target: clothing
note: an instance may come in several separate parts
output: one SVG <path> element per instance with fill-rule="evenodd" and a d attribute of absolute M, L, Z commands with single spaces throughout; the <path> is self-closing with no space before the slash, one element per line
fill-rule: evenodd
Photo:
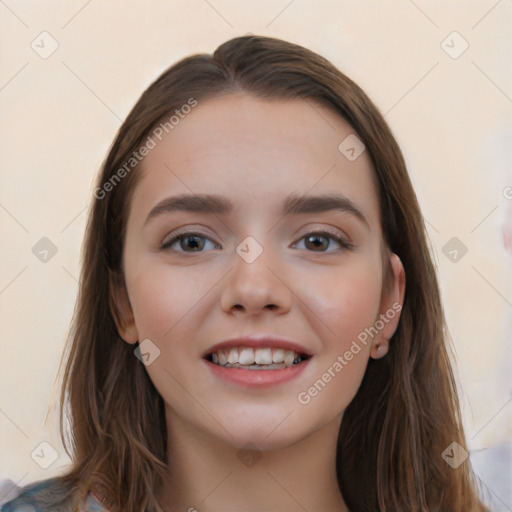
<path fill-rule="evenodd" d="M 30 484 L 18 490 L 19 495 L 1 506 L 0 512 L 110 512 L 110 510 L 98 494 L 91 490 L 81 497 L 76 494 L 72 497 L 66 498 L 66 491 L 59 478 L 52 478 Z"/>

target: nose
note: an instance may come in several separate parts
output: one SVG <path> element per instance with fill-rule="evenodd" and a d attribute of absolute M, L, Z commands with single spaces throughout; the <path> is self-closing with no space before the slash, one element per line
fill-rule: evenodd
<path fill-rule="evenodd" d="M 235 312 L 248 315 L 257 315 L 266 310 L 273 311 L 277 314 L 283 314 L 290 311 L 294 299 L 294 295 L 282 266 L 273 252 L 269 249 L 265 249 L 254 261 L 249 262 L 235 252 L 232 270 L 227 275 L 221 297 L 221 307 L 223 311 L 231 313 Z"/>

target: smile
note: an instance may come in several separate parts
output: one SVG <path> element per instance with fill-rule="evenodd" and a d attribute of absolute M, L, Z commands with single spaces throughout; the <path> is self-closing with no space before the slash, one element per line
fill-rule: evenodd
<path fill-rule="evenodd" d="M 300 363 L 308 359 L 307 355 L 298 353 L 292 350 L 288 350 L 280 348 L 269 348 L 263 347 L 255 349 L 248 347 L 234 347 L 229 349 L 219 350 L 208 355 L 206 359 L 214 364 L 225 368 L 229 368 L 251 370 L 277 370 L 287 368 Z"/>
<path fill-rule="evenodd" d="M 310 362 L 311 356 L 293 351 L 280 348 L 265 348 L 234 347 L 221 350 L 210 353 L 202 359 L 214 376 L 226 382 L 247 388 L 259 389 L 272 387 L 296 378 L 306 369 Z"/>

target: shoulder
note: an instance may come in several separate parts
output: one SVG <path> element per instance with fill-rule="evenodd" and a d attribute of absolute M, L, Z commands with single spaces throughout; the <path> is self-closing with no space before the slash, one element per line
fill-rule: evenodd
<path fill-rule="evenodd" d="M 0 507 L 0 512 L 109 512 L 105 505 L 89 493 L 81 499 L 78 493 L 70 488 L 58 478 L 53 478 L 32 483 L 20 489 L 18 496 Z"/>

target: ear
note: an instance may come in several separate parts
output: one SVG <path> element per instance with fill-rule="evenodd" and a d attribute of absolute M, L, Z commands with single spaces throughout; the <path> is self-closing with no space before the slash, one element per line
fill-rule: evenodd
<path fill-rule="evenodd" d="M 389 347 L 389 342 L 397 329 L 403 303 L 405 292 L 405 273 L 403 265 L 399 257 L 394 253 L 390 255 L 389 265 L 391 272 L 388 281 L 383 288 L 381 299 L 380 312 L 379 319 L 376 320 L 376 327 L 382 327 L 379 332 L 375 337 L 373 341 L 370 354 L 372 358 L 379 359 L 388 353 Z"/>
<path fill-rule="evenodd" d="M 109 300 L 110 310 L 116 324 L 119 335 L 126 343 L 135 344 L 138 340 L 138 334 L 131 306 L 129 300 L 124 277 L 120 272 L 109 270 Z"/>

